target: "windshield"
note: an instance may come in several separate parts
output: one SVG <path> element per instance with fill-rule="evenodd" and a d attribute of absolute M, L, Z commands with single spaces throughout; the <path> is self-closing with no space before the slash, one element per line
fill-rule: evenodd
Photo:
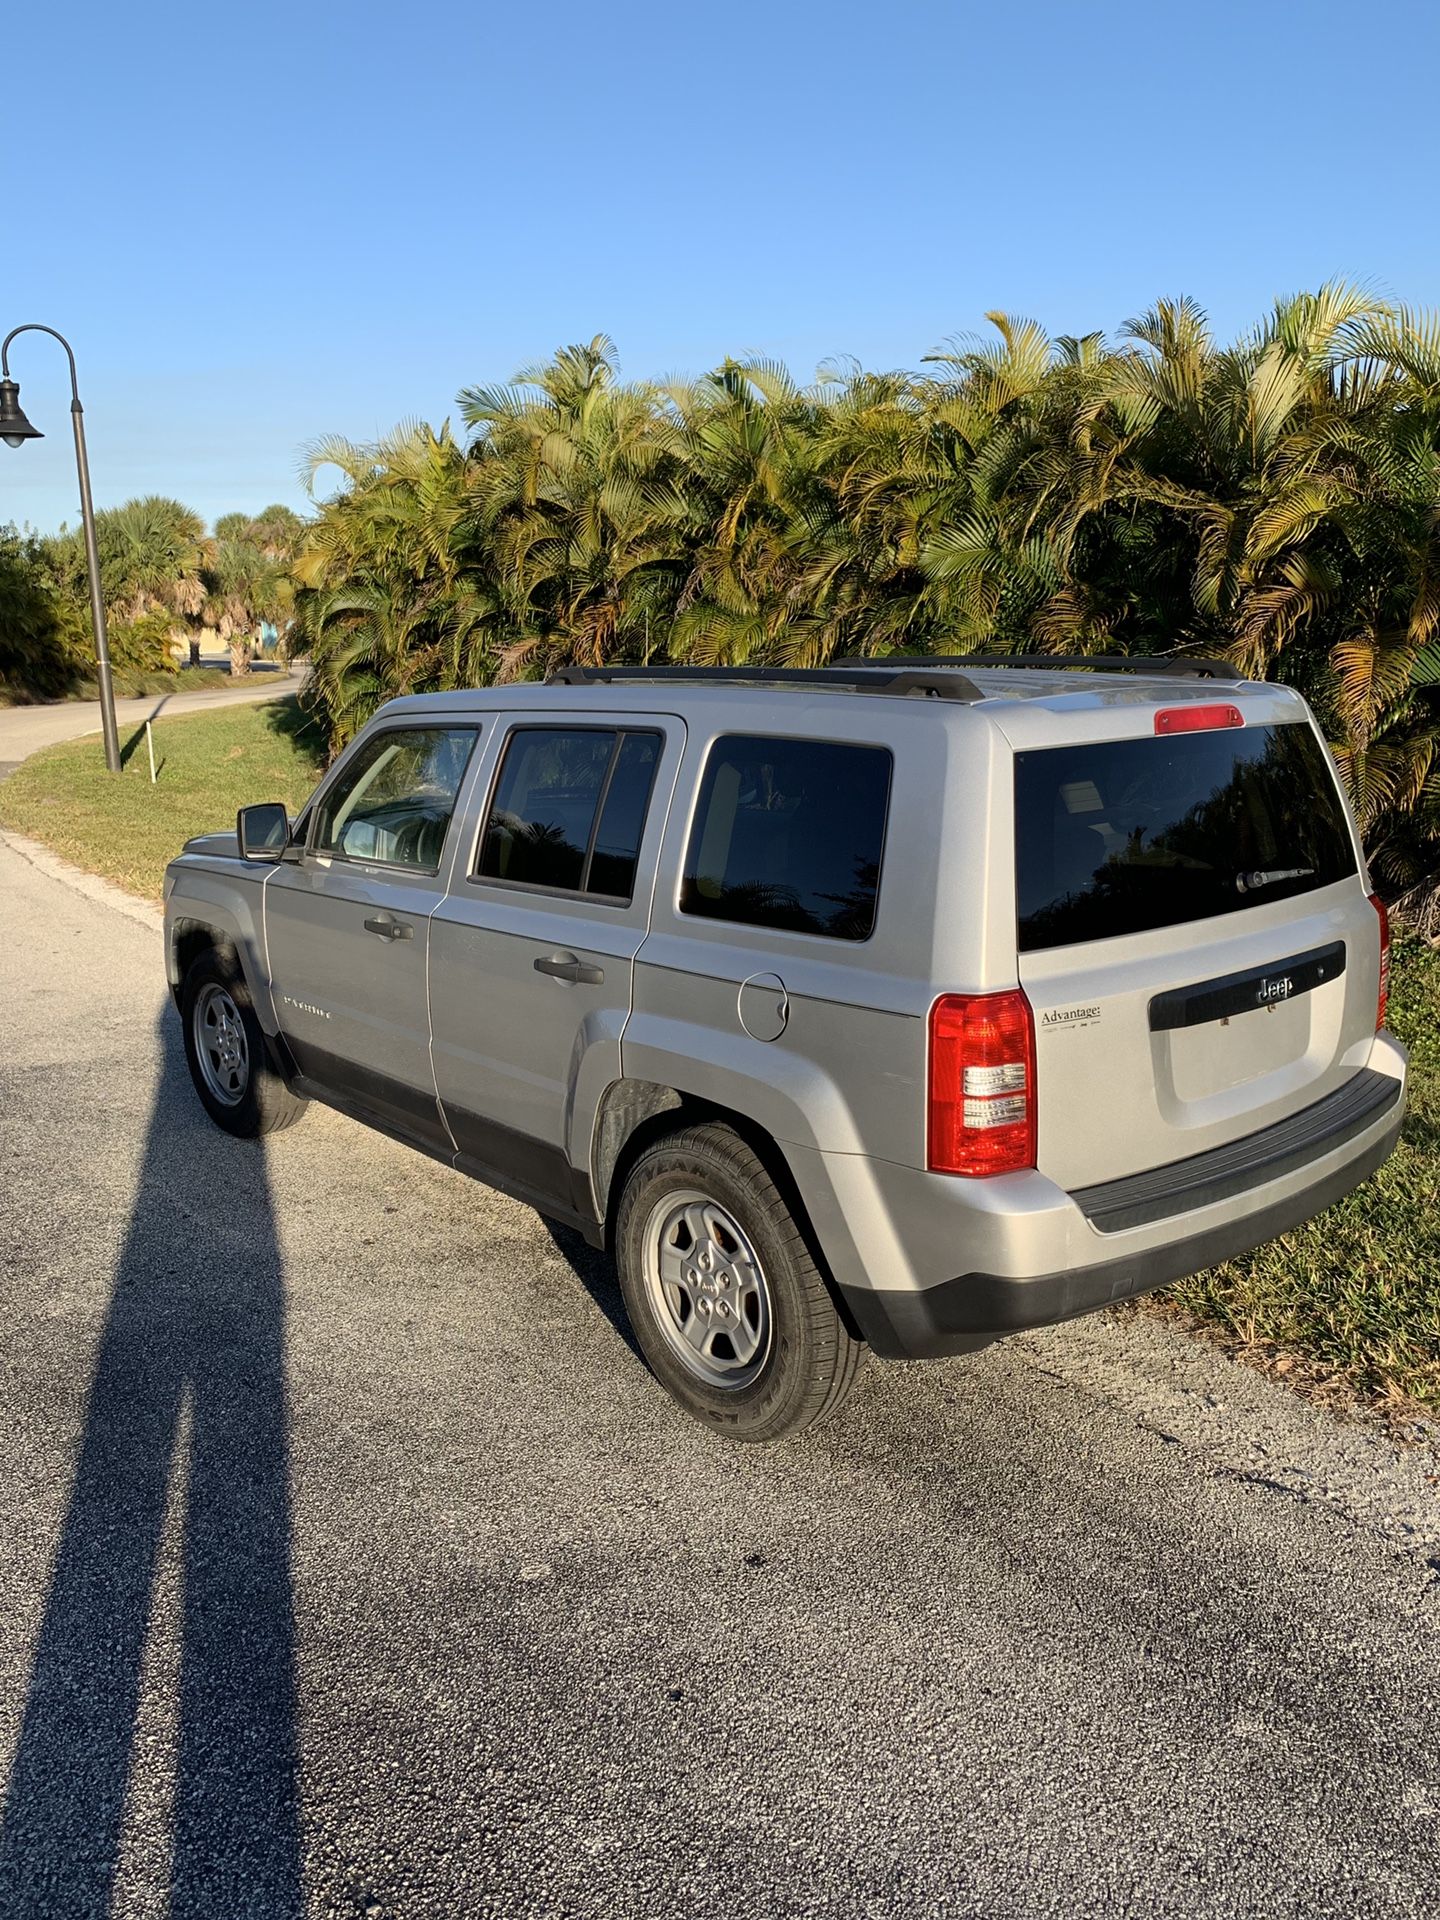
<path fill-rule="evenodd" d="M 1019 950 L 1029 952 L 1165 927 L 1241 910 L 1325 887 L 1357 871 L 1352 842 L 1334 777 L 1318 738 L 1306 723 L 1086 744 L 1015 755 Z"/>

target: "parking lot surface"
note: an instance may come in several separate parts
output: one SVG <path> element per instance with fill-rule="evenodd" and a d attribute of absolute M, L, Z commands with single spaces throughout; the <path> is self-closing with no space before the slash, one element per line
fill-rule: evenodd
<path fill-rule="evenodd" d="M 1347 1429 L 1163 1322 L 1095 1319 L 931 1368 L 867 1365 L 851 1402 L 829 1426 L 771 1449 L 735 1449 L 687 1422 L 657 1389 L 627 1340 L 607 1263 L 529 1211 L 318 1107 L 262 1150 L 214 1131 L 190 1092 L 156 934 L 0 849 L 0 1915 L 13 1916 L 732 1916 L 1427 1915 L 1440 1911 L 1440 1524 L 1436 1456 Z"/>

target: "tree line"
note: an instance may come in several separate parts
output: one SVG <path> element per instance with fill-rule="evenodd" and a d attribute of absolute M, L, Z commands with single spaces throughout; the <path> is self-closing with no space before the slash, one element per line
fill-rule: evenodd
<path fill-rule="evenodd" d="M 1023 652 L 1223 655 L 1245 673 L 1294 683 L 1314 705 L 1354 799 L 1378 877 L 1405 911 L 1440 917 L 1440 320 L 1336 282 L 1284 301 L 1238 341 L 1220 343 L 1194 301 L 1162 300 L 1108 341 L 1101 333 L 1051 338 L 1034 323 L 992 313 L 989 336 L 955 343 L 910 372 L 831 366 L 809 387 L 772 360 L 730 360 L 694 381 L 622 381 L 607 338 L 565 348 L 505 386 L 467 388 L 457 399 L 464 432 L 418 424 L 373 445 L 328 438 L 309 449 L 311 485 L 338 468 L 342 484 L 302 527 L 282 510 L 204 530 L 172 502 L 139 502 L 121 510 L 101 567 L 122 619 L 244 635 L 265 607 L 312 662 L 308 695 L 333 753 L 392 695 L 543 674 L 568 661 L 818 665 L 838 656 L 999 648 Z M 5 555 L 0 549 L 0 649 L 6 628 Z"/>
<path fill-rule="evenodd" d="M 286 634 L 293 614 L 294 568 L 307 523 L 289 507 L 273 505 L 257 515 L 223 515 L 209 532 L 201 518 L 176 500 L 151 495 L 96 514 L 96 533 L 110 653 L 119 678 L 174 671 L 178 645 L 196 665 L 206 644 L 227 646 L 232 674 L 246 673 L 266 623 Z M 24 699 L 59 699 L 83 686 L 95 669 L 84 544 L 79 529 L 44 537 L 11 528 L 0 529 L 0 692 Z"/>
<path fill-rule="evenodd" d="M 909 373 L 834 367 L 805 389 L 774 361 L 729 361 L 697 381 L 622 382 L 607 338 L 566 348 L 505 387 L 471 387 L 457 401 L 468 437 L 419 425 L 374 446 L 329 439 L 312 449 L 312 471 L 338 466 L 346 484 L 321 508 L 296 565 L 295 624 L 313 664 L 312 699 L 337 750 L 383 699 L 402 693 L 542 674 L 563 661 L 818 665 L 836 656 L 975 649 L 1221 655 L 1246 673 L 1294 683 L 1313 704 L 1333 746 L 1386 890 L 1417 912 L 1435 911 L 1440 854 L 1440 321 L 1338 283 L 1283 301 L 1240 341 L 1221 345 L 1192 300 L 1162 300 L 1109 343 L 1101 334 L 1051 339 L 1036 324 L 992 313 L 992 337 L 954 345 Z"/>

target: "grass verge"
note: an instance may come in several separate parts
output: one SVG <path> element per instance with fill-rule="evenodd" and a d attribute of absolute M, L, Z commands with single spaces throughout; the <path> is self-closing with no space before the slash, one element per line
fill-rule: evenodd
<path fill-rule="evenodd" d="M 1220 1335 L 1241 1357 L 1321 1397 L 1370 1405 L 1403 1420 L 1417 1408 L 1440 1409 L 1440 953 L 1411 942 L 1395 947 L 1388 1024 L 1411 1052 L 1409 1107 L 1401 1141 L 1391 1159 L 1363 1186 L 1311 1222 L 1254 1252 L 1190 1279 L 1144 1303 L 1147 1310 L 1183 1313 Z"/>
<path fill-rule="evenodd" d="M 117 698 L 193 692 L 230 687 L 237 684 L 228 670 L 220 667 L 186 667 L 171 672 L 118 668 L 112 670 L 113 691 Z M 54 704 L 52 700 L 37 700 L 23 690 L 0 684 L 0 707 Z M 88 701 L 99 698 L 98 680 L 84 677 L 60 698 L 66 701 Z"/>
<path fill-rule="evenodd" d="M 165 866 L 191 834 L 233 827 L 237 807 L 257 800 L 283 800 L 294 815 L 315 785 L 321 768 L 320 742 L 292 697 L 269 703 L 228 707 L 152 723 L 158 779 L 152 786 L 143 728 L 121 731 L 123 770 L 117 777 L 106 773 L 97 735 L 36 753 L 0 785 L 0 824 L 34 838 L 81 867 L 100 874 L 143 898 L 160 898 Z"/>

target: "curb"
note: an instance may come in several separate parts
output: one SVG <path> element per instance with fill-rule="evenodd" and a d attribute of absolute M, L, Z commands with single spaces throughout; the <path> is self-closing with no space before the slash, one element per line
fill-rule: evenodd
<path fill-rule="evenodd" d="M 164 919 L 162 910 L 130 895 L 114 884 L 79 868 L 64 860 L 36 841 L 0 828 L 0 843 L 39 872 L 100 905 L 106 906 L 154 932 L 163 933 Z"/>

